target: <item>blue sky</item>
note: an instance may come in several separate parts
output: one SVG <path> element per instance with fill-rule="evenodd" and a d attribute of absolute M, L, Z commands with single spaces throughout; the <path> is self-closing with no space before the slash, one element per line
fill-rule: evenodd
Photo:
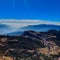
<path fill-rule="evenodd" d="M 56 22 L 60 22 L 60 0 L 0 0 L 0 19 L 10 19 L 23 20 L 27 20 L 25 19 L 30 20 L 43 20 L 43 21 L 47 20 L 52 22 L 52 21 Z"/>

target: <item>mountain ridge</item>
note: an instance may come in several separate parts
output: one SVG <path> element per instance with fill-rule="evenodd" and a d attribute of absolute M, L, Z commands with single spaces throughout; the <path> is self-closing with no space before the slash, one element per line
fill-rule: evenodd
<path fill-rule="evenodd" d="M 10 26 L 5 24 L 0 24 L 0 35 L 2 35 L 10 32 L 13 31 L 13 27 Z"/>
<path fill-rule="evenodd" d="M 60 30 L 60 25 L 56 25 L 44 24 L 39 24 L 37 25 L 31 25 L 21 28 L 20 29 L 24 31 L 29 30 L 38 31 L 42 31 L 55 30 Z"/>
<path fill-rule="evenodd" d="M 31 25 L 21 28 L 17 29 L 17 30 L 10 33 L 6 33 L 9 35 L 9 34 L 12 35 L 18 35 L 25 31 L 30 30 L 36 31 L 39 32 L 45 32 L 49 30 L 60 30 L 60 25 L 56 25 L 44 24 L 40 24 L 38 25 Z"/>

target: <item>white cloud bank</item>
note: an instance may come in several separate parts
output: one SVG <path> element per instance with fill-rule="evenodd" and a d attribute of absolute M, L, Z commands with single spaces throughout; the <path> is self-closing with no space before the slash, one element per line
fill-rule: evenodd
<path fill-rule="evenodd" d="M 18 28 L 26 26 L 31 25 L 44 24 L 51 24 L 56 25 L 60 25 L 60 22 L 53 22 L 45 20 L 22 20 L 10 19 L 0 19 L 0 23 L 6 24 L 14 27 Z"/>

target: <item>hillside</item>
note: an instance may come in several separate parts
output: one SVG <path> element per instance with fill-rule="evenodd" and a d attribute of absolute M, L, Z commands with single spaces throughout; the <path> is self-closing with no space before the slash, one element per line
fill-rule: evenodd
<path fill-rule="evenodd" d="M 9 59 L 9 57 L 14 59 L 12 60 L 23 60 L 21 59 L 26 60 L 24 59 L 31 60 L 38 60 L 36 59 L 40 60 L 44 60 L 42 59 L 47 60 L 55 60 L 55 58 L 58 59 L 60 55 L 59 52 L 60 54 L 60 31 L 54 30 L 50 30 L 46 32 L 38 32 L 30 30 L 27 31 L 23 31 L 25 32 L 20 35 L 14 36 L 10 36 L 0 35 L 0 55 L 4 60 L 7 56 Z"/>

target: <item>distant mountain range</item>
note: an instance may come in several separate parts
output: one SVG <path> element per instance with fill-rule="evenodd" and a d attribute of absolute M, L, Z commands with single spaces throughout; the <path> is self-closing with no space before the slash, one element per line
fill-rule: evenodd
<path fill-rule="evenodd" d="M 29 30 L 38 31 L 38 32 L 42 31 L 46 32 L 44 31 L 53 30 L 60 30 L 60 26 L 58 25 L 54 25 L 44 24 L 40 24 L 38 25 L 31 25 L 21 28 L 20 29 L 24 31 Z"/>
<path fill-rule="evenodd" d="M 20 35 L 24 32 L 20 31 L 14 31 L 16 32 L 7 33 L 6 35 L 14 36 L 19 35 Z"/>
<path fill-rule="evenodd" d="M 2 35 L 13 31 L 13 27 L 9 26 L 5 24 L 0 24 L 0 35 Z"/>
<path fill-rule="evenodd" d="M 0 24 L 0 34 L 3 34 L 9 31 L 11 27 L 7 25 L 3 24 Z"/>
<path fill-rule="evenodd" d="M 55 25 L 43 24 L 35 25 L 31 25 L 21 28 L 17 29 L 17 30 L 13 27 L 3 24 L 0 24 L 0 36 L 1 34 L 14 35 L 19 35 L 23 33 L 25 31 L 30 30 L 40 32 L 45 32 L 49 30 L 60 30 L 60 25 Z"/>

